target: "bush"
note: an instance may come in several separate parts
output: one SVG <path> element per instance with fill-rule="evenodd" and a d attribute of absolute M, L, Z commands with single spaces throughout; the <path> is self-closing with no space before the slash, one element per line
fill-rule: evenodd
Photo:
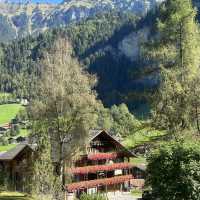
<path fill-rule="evenodd" d="M 92 195 L 84 193 L 80 196 L 80 200 L 106 200 L 107 199 L 104 195 L 100 194 L 90 194 Z"/>
<path fill-rule="evenodd" d="M 10 133 L 11 136 L 15 136 L 19 135 L 20 131 L 19 126 L 18 124 L 13 124 L 11 128 Z"/>
<path fill-rule="evenodd" d="M 0 145 L 4 145 L 2 146 L 8 145 L 8 140 L 3 136 L 1 137 L 0 138 Z"/>
<path fill-rule="evenodd" d="M 151 192 L 155 199 L 164 200 L 169 200 L 173 199 L 180 200 L 200 200 L 200 149 L 198 144 L 194 143 L 179 142 L 175 142 L 165 146 L 160 147 L 160 148 L 152 153 L 148 158 L 148 160 L 146 186 L 151 188 Z"/>

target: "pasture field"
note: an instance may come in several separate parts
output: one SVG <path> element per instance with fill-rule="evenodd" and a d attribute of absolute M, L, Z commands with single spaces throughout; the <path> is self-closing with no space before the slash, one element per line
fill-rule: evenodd
<path fill-rule="evenodd" d="M 0 105 L 0 125 L 2 125 L 6 123 L 9 123 L 12 119 L 16 117 L 17 113 L 21 110 L 19 109 L 23 109 L 23 106 L 20 104 L 2 104 L 4 105 Z"/>
<path fill-rule="evenodd" d="M 0 200 L 34 200 L 34 199 L 25 194 L 17 192 L 0 192 Z"/>

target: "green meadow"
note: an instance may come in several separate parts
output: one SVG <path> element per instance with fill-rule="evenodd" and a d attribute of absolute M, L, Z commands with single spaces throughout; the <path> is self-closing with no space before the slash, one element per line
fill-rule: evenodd
<path fill-rule="evenodd" d="M 0 105 L 0 125 L 10 122 L 13 118 L 15 118 L 17 114 L 23 107 L 21 104 L 2 104 L 4 105 Z"/>

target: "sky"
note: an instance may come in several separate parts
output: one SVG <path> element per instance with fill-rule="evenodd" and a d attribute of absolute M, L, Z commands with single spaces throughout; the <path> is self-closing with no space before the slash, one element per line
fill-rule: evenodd
<path fill-rule="evenodd" d="M 24 3 L 28 2 L 33 3 L 52 3 L 53 4 L 60 3 L 64 0 L 0 0 L 0 2 L 7 2 L 5 1 L 16 3 Z"/>
<path fill-rule="evenodd" d="M 61 3 L 63 1 L 61 0 L 33 0 L 30 2 L 37 3 L 53 3 L 53 4 L 57 3 Z"/>

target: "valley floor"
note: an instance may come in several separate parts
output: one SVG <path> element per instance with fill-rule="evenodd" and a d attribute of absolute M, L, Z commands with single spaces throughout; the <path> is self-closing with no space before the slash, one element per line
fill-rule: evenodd
<path fill-rule="evenodd" d="M 0 192 L 0 200 L 34 200 L 34 199 L 24 194 L 16 192 Z"/>
<path fill-rule="evenodd" d="M 107 195 L 108 199 L 111 200 L 137 200 L 141 198 L 141 195 L 134 195 L 129 192 L 118 192 L 112 193 L 114 192 L 109 192 Z"/>
<path fill-rule="evenodd" d="M 107 198 L 110 200 L 138 200 L 142 197 L 141 196 L 140 194 L 134 194 L 136 195 L 129 193 L 131 192 L 110 192 L 107 194 Z M 0 200 L 36 200 L 22 193 L 14 192 L 0 192 Z"/>

